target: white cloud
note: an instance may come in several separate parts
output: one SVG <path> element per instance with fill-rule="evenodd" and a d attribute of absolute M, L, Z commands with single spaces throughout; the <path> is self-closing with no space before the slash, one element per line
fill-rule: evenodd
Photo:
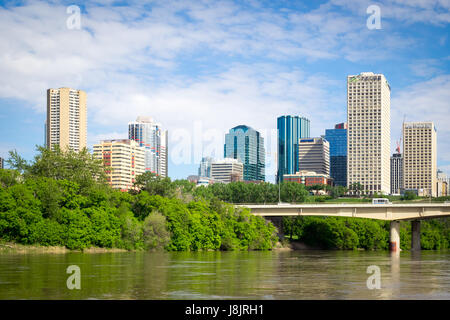
<path fill-rule="evenodd" d="M 403 117 L 406 116 L 406 121 L 433 121 L 437 129 L 438 151 L 438 162 L 443 166 L 448 166 L 450 163 L 450 128 L 449 124 L 450 120 L 450 75 L 445 75 L 437 76 L 429 80 L 417 83 L 393 94 L 391 105 L 391 128 L 392 146 L 395 146 L 395 141 L 400 138 Z"/>
<path fill-rule="evenodd" d="M 398 50 L 412 45 L 416 41 L 395 32 L 375 33 L 366 28 L 366 2 L 333 0 L 310 12 L 264 8 L 258 3 L 249 2 L 246 9 L 240 2 L 224 1 L 162 1 L 136 2 L 126 7 L 107 6 L 104 2 L 86 4 L 82 12 L 80 30 L 66 29 L 66 6 L 57 3 L 28 2 L 23 5 L 0 7 L 0 98 L 14 98 L 23 100 L 39 112 L 45 112 L 46 88 L 67 86 L 86 90 L 88 94 L 89 126 L 89 144 L 102 139 L 126 136 L 126 125 L 140 115 L 151 115 L 171 130 L 184 129 L 192 132 L 195 121 L 201 120 L 205 130 L 215 130 L 221 134 L 233 126 L 244 123 L 262 131 L 275 128 L 275 118 L 282 114 L 300 114 L 311 119 L 313 135 L 318 136 L 335 123 L 345 121 L 346 116 L 345 95 L 345 74 L 340 82 L 325 74 L 306 74 L 301 65 L 286 67 L 286 62 L 337 60 L 355 62 L 370 62 L 390 58 Z M 447 3 L 435 1 L 432 5 L 419 1 L 404 3 L 397 1 L 393 3 L 383 3 L 383 15 L 392 20 L 405 20 L 404 14 L 410 15 L 412 20 L 439 25 L 446 22 Z M 414 99 L 406 91 L 396 94 L 393 101 L 399 120 L 409 108 L 404 106 L 405 100 L 419 111 L 423 109 L 422 104 L 431 102 L 448 109 L 448 95 L 426 82 L 435 95 L 421 92 L 421 85 L 411 87 Z M 441 88 L 448 91 L 448 80 L 444 77 L 434 79 Z M 197 69 L 189 73 L 181 69 L 195 63 Z M 378 50 L 379 41 L 383 41 L 384 50 Z M 425 68 L 416 67 L 416 73 L 425 72 Z M 448 120 L 448 116 L 441 111 L 440 118 Z"/>

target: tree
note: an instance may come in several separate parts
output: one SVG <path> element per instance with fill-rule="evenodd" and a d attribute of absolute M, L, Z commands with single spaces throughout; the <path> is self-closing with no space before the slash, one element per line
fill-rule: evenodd
<path fill-rule="evenodd" d="M 363 188 L 362 184 L 358 182 L 356 182 L 350 185 L 350 190 L 354 192 L 355 193 L 360 196 L 362 192 Z"/>
<path fill-rule="evenodd" d="M 346 194 L 347 192 L 347 188 L 342 186 L 332 186 L 330 190 L 330 196 L 334 199 L 336 199 Z"/>
<path fill-rule="evenodd" d="M 25 172 L 29 169 L 29 165 L 26 160 L 19 155 L 16 150 L 11 150 L 13 151 L 9 151 L 9 157 L 6 161 L 10 168 L 16 170 L 21 174 Z"/>
<path fill-rule="evenodd" d="M 304 202 L 308 194 L 308 192 L 303 184 L 302 184 L 295 182 L 282 182 L 280 188 L 281 186 L 281 200 L 285 202 L 296 203 Z"/>
<path fill-rule="evenodd" d="M 136 181 L 134 185 L 137 190 L 143 190 L 147 191 L 151 195 L 159 195 L 165 197 L 174 197 L 175 195 L 176 184 L 171 183 L 170 178 L 166 177 L 162 177 L 150 172 L 146 172 L 136 177 Z"/>
<path fill-rule="evenodd" d="M 400 198 L 402 201 L 407 200 L 413 200 L 417 198 L 416 194 L 412 191 L 409 190 L 405 191 L 404 195 Z"/>
<path fill-rule="evenodd" d="M 143 226 L 143 236 L 144 248 L 148 250 L 151 249 L 163 249 L 167 246 L 170 241 L 170 234 L 167 228 L 166 222 L 166 218 L 162 214 L 158 212 L 153 212 L 144 219 Z"/>
<path fill-rule="evenodd" d="M 103 166 L 102 161 L 96 159 L 90 154 L 86 148 L 78 152 L 69 149 L 68 151 L 61 150 L 58 146 L 54 146 L 52 150 L 44 147 L 37 146 L 38 154 L 35 156 L 34 163 L 28 167 L 27 173 L 39 177 L 45 177 L 57 180 L 68 180 L 77 183 L 82 190 L 98 183 L 106 183 L 106 175 L 105 171 L 109 168 Z"/>

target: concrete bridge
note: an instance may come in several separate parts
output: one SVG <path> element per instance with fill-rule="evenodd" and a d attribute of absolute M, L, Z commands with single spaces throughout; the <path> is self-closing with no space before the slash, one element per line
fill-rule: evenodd
<path fill-rule="evenodd" d="M 420 220 L 434 218 L 450 216 L 450 203 L 417 203 L 395 204 L 348 203 L 336 204 L 282 204 L 270 205 L 252 204 L 236 205 L 236 207 L 246 207 L 250 209 L 252 214 L 265 217 L 274 222 L 282 234 L 282 223 L 281 218 L 284 216 L 324 216 L 347 217 L 363 218 L 385 220 L 391 221 L 390 226 L 390 251 L 400 251 L 400 220 L 410 220 L 412 224 L 411 250 L 420 250 Z"/>

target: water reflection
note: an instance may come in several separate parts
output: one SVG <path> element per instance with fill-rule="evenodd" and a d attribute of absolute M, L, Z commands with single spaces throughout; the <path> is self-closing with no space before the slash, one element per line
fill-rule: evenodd
<path fill-rule="evenodd" d="M 295 251 L 289 252 L 275 251 L 271 252 L 184 252 L 180 253 L 154 252 L 86 254 L 77 253 L 61 254 L 0 254 L 0 299 L 450 299 L 450 269 L 448 252 L 403 252 L 399 253 L 355 251 Z M 66 267 L 74 264 L 81 268 L 81 290 L 68 290 L 66 286 Z M 381 273 L 381 289 L 368 290 L 366 282 L 369 276 L 366 268 L 371 265 L 379 266 Z"/>

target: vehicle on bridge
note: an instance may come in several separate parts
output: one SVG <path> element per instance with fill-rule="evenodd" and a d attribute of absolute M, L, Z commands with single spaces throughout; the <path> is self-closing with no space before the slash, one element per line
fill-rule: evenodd
<path fill-rule="evenodd" d="M 372 204 L 390 204 L 392 203 L 388 200 L 390 199 L 384 198 L 373 198 L 372 200 Z"/>

